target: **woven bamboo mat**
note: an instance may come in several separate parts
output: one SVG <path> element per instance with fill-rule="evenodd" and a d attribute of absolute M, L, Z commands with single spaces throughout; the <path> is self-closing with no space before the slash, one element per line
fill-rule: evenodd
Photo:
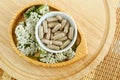
<path fill-rule="evenodd" d="M 118 8 L 116 12 L 117 13 L 116 18 L 117 16 L 117 20 L 116 24 L 117 24 L 116 30 L 113 41 L 110 48 L 108 53 L 102 62 L 98 65 L 96 69 L 95 69 L 90 73 L 81 79 L 79 80 L 120 80 L 120 8 Z"/>
<path fill-rule="evenodd" d="M 81 79 L 77 79 L 80 80 L 120 80 L 120 8 L 118 8 L 116 12 L 117 13 L 116 18 L 117 16 L 117 20 L 116 25 L 117 23 L 116 31 L 114 37 L 114 39 L 112 43 L 108 53 L 104 59 L 92 72 L 88 74 L 84 77 Z M 6 73 L 1 70 L 0 71 L 0 80 L 2 79 L 3 80 L 16 80 L 10 76 L 8 76 L 10 75 Z"/>

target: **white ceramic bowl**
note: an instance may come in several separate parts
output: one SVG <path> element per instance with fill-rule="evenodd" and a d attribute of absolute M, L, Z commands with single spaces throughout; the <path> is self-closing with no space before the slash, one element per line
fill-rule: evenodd
<path fill-rule="evenodd" d="M 76 40 L 77 36 L 77 27 L 75 22 L 72 17 L 71 17 L 67 14 L 63 12 L 55 11 L 51 12 L 50 12 L 41 17 L 41 18 L 38 22 L 36 26 L 35 33 L 36 38 L 38 43 L 41 47 L 42 48 L 47 51 L 50 52 L 54 53 L 58 53 L 66 51 L 71 48 L 74 44 Z M 39 31 L 39 28 L 44 20 L 47 18 L 54 16 L 56 15 L 60 15 L 61 16 L 67 20 L 68 20 L 71 26 L 74 27 L 74 36 L 71 42 L 68 46 L 63 49 L 59 50 L 54 50 L 47 48 L 45 44 L 43 43 L 42 42 L 39 37 L 39 33 L 38 35 Z"/>

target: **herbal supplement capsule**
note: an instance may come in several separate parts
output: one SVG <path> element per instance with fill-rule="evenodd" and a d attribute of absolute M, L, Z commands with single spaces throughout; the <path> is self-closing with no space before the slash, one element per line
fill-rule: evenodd
<path fill-rule="evenodd" d="M 62 41 L 58 41 L 52 40 L 52 44 L 59 46 L 63 45 L 62 44 Z"/>
<path fill-rule="evenodd" d="M 48 33 L 46 33 L 46 39 L 48 39 L 49 41 L 51 33 L 51 29 L 49 27 L 48 29 Z"/>
<path fill-rule="evenodd" d="M 60 30 L 62 30 L 65 26 L 67 22 L 67 20 L 63 19 L 61 23 L 61 27 Z"/>
<path fill-rule="evenodd" d="M 59 41 L 64 41 L 68 39 L 67 36 L 63 36 L 65 37 L 59 39 Z"/>
<path fill-rule="evenodd" d="M 41 41 L 46 44 L 52 44 L 52 41 L 46 39 L 42 39 Z"/>
<path fill-rule="evenodd" d="M 42 39 L 44 35 L 43 28 L 43 26 L 40 26 L 39 29 L 39 38 Z"/>
<path fill-rule="evenodd" d="M 61 38 L 65 36 L 65 33 L 62 33 L 58 34 L 52 37 L 53 40 L 56 40 Z"/>
<path fill-rule="evenodd" d="M 52 30 L 53 33 L 57 31 L 61 28 L 61 24 L 59 23 L 56 25 L 55 26 Z"/>
<path fill-rule="evenodd" d="M 66 40 L 60 48 L 62 49 L 66 47 L 70 42 L 70 40 L 67 40 L 67 42 Z"/>
<path fill-rule="evenodd" d="M 56 35 L 61 33 L 65 33 L 61 31 L 57 31 L 53 34 Z"/>
<path fill-rule="evenodd" d="M 48 22 L 58 21 L 59 20 L 55 17 L 50 17 L 46 19 Z"/>
<path fill-rule="evenodd" d="M 44 33 L 48 33 L 47 22 L 48 21 L 43 21 L 43 25 Z"/>
<path fill-rule="evenodd" d="M 54 50 L 59 50 L 61 48 L 59 46 L 53 45 L 48 44 L 47 47 Z"/>
<path fill-rule="evenodd" d="M 59 18 L 57 19 L 61 22 L 63 18 L 61 17 L 63 16 L 57 15 L 56 18 Z"/>
<path fill-rule="evenodd" d="M 53 33 L 51 33 L 50 37 L 51 41 L 53 37 Z"/>
<path fill-rule="evenodd" d="M 58 24 L 58 22 L 56 21 L 54 22 L 49 22 L 48 25 L 49 28 L 53 28 L 54 26 Z"/>
<path fill-rule="evenodd" d="M 68 38 L 72 40 L 73 38 L 73 36 L 74 28 L 72 27 L 69 28 Z"/>
<path fill-rule="evenodd" d="M 53 34 L 55 35 L 60 33 L 62 31 L 57 31 Z"/>
<path fill-rule="evenodd" d="M 64 32 L 67 33 L 68 33 L 69 27 L 69 22 L 67 22 L 64 28 Z"/>

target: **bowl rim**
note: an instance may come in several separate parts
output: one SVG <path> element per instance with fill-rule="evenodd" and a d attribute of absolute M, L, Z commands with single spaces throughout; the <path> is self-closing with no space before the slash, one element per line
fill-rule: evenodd
<path fill-rule="evenodd" d="M 40 46 L 45 50 L 49 52 L 55 53 L 59 53 L 64 52 L 71 48 L 74 44 L 77 38 L 77 28 L 76 24 L 74 20 L 71 16 L 64 12 L 58 11 L 53 11 L 48 13 L 47 13 L 41 17 L 39 21 L 38 21 L 36 26 L 35 29 L 35 36 L 37 41 L 39 45 Z M 67 19 L 67 20 L 70 24 L 72 28 L 73 26 L 74 30 L 74 34 L 73 38 L 70 43 L 70 44 L 65 47 L 64 49 L 58 50 L 53 50 L 48 48 L 44 45 L 39 37 L 39 29 L 41 26 L 41 25 L 45 19 L 56 15 L 59 15 L 66 19 Z"/>
<path fill-rule="evenodd" d="M 46 3 L 44 2 L 39 2 L 41 3 L 35 2 L 31 2 L 33 3 L 30 3 L 24 6 L 16 12 L 11 21 L 10 20 L 9 28 L 10 26 L 9 32 L 10 36 L 9 34 L 10 39 L 9 39 L 11 46 L 11 48 L 16 52 L 14 53 L 19 54 L 17 55 L 21 57 L 28 62 L 33 64 L 38 65 L 45 67 L 56 68 L 67 66 L 72 64 L 78 61 L 86 56 L 88 51 L 87 48 L 86 40 L 84 35 L 83 34 L 83 33 L 79 27 L 78 26 L 79 29 L 78 30 L 81 36 L 81 41 L 80 45 L 84 45 L 80 47 L 84 47 L 85 49 L 83 50 L 86 50 L 78 53 L 77 52 L 73 59 L 63 62 L 59 63 L 51 64 L 44 63 L 33 59 L 24 55 L 23 53 L 18 50 L 15 44 L 13 34 L 13 29 L 16 23 L 16 21 L 20 15 L 24 13 L 24 11 L 25 11 L 29 8 L 33 6 L 36 6 L 41 5 Z M 55 9 L 56 10 L 65 12 L 65 10 L 59 7 L 56 7 L 54 4 L 50 3 L 47 5 L 50 6 L 50 7 Z M 76 24 L 79 26 L 80 26 L 77 22 Z"/>

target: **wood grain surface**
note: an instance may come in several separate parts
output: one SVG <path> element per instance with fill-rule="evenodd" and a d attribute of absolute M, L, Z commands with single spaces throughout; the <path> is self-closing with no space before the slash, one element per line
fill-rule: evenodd
<path fill-rule="evenodd" d="M 0 80 L 2 80 L 3 70 L 0 69 Z"/>
<path fill-rule="evenodd" d="M 83 31 L 85 35 L 87 41 L 88 49 L 88 56 L 82 60 L 81 60 L 74 64 L 66 67 L 60 68 L 45 68 L 28 63 L 24 60 L 20 59 L 22 58 L 18 56 L 11 47 L 10 43 L 9 42 L 9 25 L 10 21 L 18 9 L 22 8 L 25 5 L 30 2 L 36 1 L 34 0 L 24 0 L 1 0 L 0 3 L 0 67 L 11 75 L 17 79 L 26 80 L 31 80 L 35 79 L 48 80 L 63 79 L 64 77 L 64 80 L 76 80 L 81 77 L 88 73 L 95 67 L 99 64 L 100 61 L 102 61 L 108 50 L 112 41 L 115 29 L 115 24 L 116 20 L 115 13 L 115 4 L 117 4 L 119 0 L 91 0 L 93 1 L 89 0 L 85 1 L 86 0 L 71 0 L 67 1 L 63 0 L 57 1 L 59 0 L 44 0 L 43 2 L 47 3 L 51 3 L 55 5 L 57 8 L 57 6 L 60 7 L 73 17 L 74 17 L 77 22 L 79 22 L 80 27 Z M 41 0 L 38 1 L 41 2 Z M 6 55 L 7 53 L 7 57 Z"/>

